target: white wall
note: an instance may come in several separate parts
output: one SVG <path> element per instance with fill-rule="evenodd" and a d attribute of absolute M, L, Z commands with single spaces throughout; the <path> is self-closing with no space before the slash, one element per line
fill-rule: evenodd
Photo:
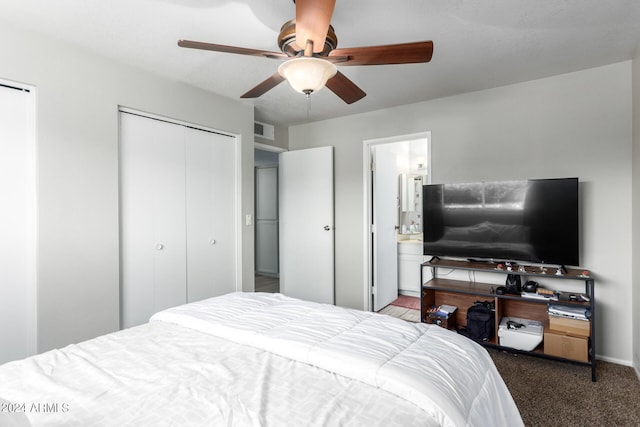
<path fill-rule="evenodd" d="M 38 212 L 38 350 L 43 351 L 119 329 L 118 161 L 118 105 L 132 108 L 242 135 L 242 207 L 238 214 L 238 222 L 243 231 L 238 250 L 244 290 L 253 290 L 253 227 L 244 228 L 244 213 L 253 213 L 253 108 L 237 101 L 206 93 L 186 85 L 166 80 L 148 72 L 120 65 L 77 49 L 4 25 L 0 27 L 1 78 L 30 84 L 37 88 Z"/>
<path fill-rule="evenodd" d="M 581 264 L 592 271 L 596 278 L 597 316 L 597 354 L 603 358 L 628 364 L 632 361 L 631 297 L 631 154 L 632 150 L 631 123 L 631 61 L 529 82 L 332 120 L 290 127 L 289 146 L 291 150 L 327 145 L 335 145 L 336 214 L 336 303 L 363 309 L 364 296 L 363 255 L 363 181 L 362 161 L 364 140 L 428 131 L 432 134 L 432 178 L 434 183 L 578 176 L 581 181 Z"/>

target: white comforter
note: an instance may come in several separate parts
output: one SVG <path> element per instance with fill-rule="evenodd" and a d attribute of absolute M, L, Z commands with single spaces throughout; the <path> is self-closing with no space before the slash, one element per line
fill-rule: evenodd
<path fill-rule="evenodd" d="M 12 410 L 35 426 L 161 426 L 222 425 L 245 426 L 366 425 L 431 426 L 496 425 L 513 426 L 522 425 L 518 410 L 486 351 L 468 339 L 435 326 L 409 323 L 382 315 L 301 301 L 276 294 L 235 293 L 166 310 L 153 316 L 149 324 L 112 334 L 59 350 L 0 366 L 0 397 L 9 402 L 0 413 L 0 425 Z"/>

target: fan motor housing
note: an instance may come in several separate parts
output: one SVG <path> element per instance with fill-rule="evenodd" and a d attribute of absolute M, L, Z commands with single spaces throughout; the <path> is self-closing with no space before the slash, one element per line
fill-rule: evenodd
<path fill-rule="evenodd" d="M 287 22 L 282 25 L 278 39 L 278 45 L 282 52 L 289 56 L 297 56 L 304 50 L 304 46 L 300 46 L 303 50 L 298 50 L 295 43 L 296 39 L 295 19 Z M 337 37 L 332 26 L 330 25 L 325 39 L 324 48 L 317 56 L 327 56 L 331 51 L 337 47 Z"/>

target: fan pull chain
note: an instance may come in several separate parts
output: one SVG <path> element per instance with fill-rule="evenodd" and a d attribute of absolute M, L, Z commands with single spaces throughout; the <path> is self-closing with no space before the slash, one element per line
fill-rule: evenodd
<path fill-rule="evenodd" d="M 307 120 L 309 120 L 310 116 L 311 102 L 310 93 L 306 93 L 306 97 L 307 109 L 306 114 L 307 112 Z"/>

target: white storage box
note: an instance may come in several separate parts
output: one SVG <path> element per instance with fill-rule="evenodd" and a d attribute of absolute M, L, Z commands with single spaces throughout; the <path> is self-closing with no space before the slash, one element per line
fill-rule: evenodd
<path fill-rule="evenodd" d="M 500 322 L 498 333 L 500 345 L 526 351 L 532 351 L 543 341 L 543 326 L 542 322 L 533 320 L 523 319 L 512 317 L 503 317 Z"/>

